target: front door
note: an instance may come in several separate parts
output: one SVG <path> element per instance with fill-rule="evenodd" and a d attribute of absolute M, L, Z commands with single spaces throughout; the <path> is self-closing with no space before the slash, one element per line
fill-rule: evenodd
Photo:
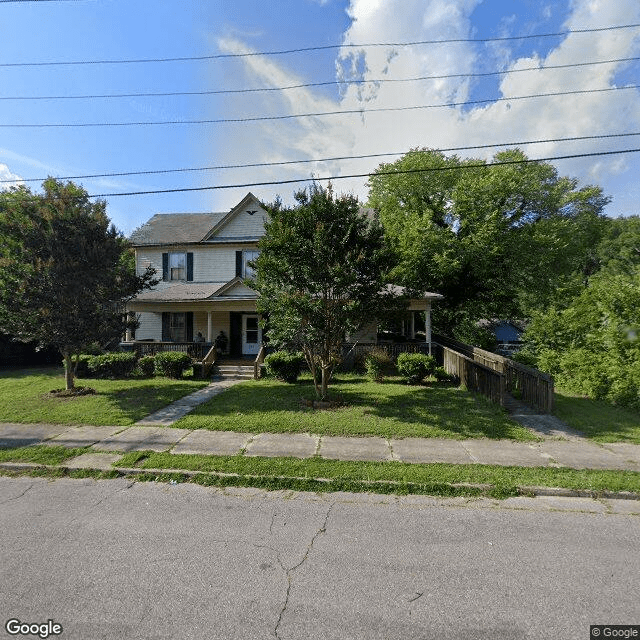
<path fill-rule="evenodd" d="M 261 338 L 261 330 L 259 326 L 259 322 L 258 315 L 245 315 L 242 316 L 242 355 L 257 355 L 260 348 Z"/>

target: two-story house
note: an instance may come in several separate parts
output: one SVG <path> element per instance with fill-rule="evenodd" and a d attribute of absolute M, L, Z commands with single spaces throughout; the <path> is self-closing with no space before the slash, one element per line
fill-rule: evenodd
<path fill-rule="evenodd" d="M 225 352 L 233 357 L 257 355 L 263 340 L 256 307 L 257 293 L 243 283 L 253 273 L 249 264 L 257 255 L 258 241 L 264 233 L 264 224 L 267 213 L 253 194 L 249 193 L 231 211 L 224 213 L 180 213 L 156 215 L 134 232 L 130 239 L 135 249 L 137 270 L 140 275 L 149 266 L 154 267 L 161 281 L 154 289 L 141 293 L 127 305 L 128 310 L 139 318 L 139 326 L 134 335 L 127 335 L 127 340 L 173 343 L 214 343 L 221 333 L 227 341 Z M 431 341 L 430 307 L 432 301 L 443 297 L 438 294 L 425 293 L 423 298 L 409 301 L 405 335 L 413 339 L 418 329 L 415 320 L 417 311 L 424 313 L 424 340 L 429 345 Z M 369 344 L 377 342 L 376 324 L 373 319 L 371 324 L 350 339 Z"/>
<path fill-rule="evenodd" d="M 135 333 L 135 340 L 150 340 L 168 342 L 197 342 L 200 337 L 207 343 L 213 343 L 222 332 L 228 343 L 228 352 L 234 356 L 257 354 L 262 341 L 256 306 L 257 294 L 242 283 L 252 273 L 248 263 L 256 257 L 257 242 L 264 233 L 265 211 L 255 197 L 250 193 L 228 213 L 180 213 L 156 215 L 134 232 L 130 239 L 135 249 L 137 270 L 140 274 L 149 266 L 154 267 L 161 282 L 153 289 L 139 294 L 128 306 L 129 312 L 135 312 L 139 319 L 139 326 Z"/>

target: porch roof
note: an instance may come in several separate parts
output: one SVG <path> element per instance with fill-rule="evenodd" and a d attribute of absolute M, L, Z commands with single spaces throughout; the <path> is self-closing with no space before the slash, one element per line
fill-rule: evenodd
<path fill-rule="evenodd" d="M 181 283 L 160 289 L 143 292 L 134 298 L 131 302 L 165 302 L 192 302 L 214 300 L 253 299 L 257 299 L 257 294 L 244 286 L 242 278 L 236 277 L 227 282 L 193 283 Z"/>
<path fill-rule="evenodd" d="M 441 294 L 430 292 L 425 291 L 420 293 L 415 296 L 411 296 L 411 300 L 440 300 L 445 297 Z M 386 292 L 399 296 L 406 295 L 407 291 L 405 287 L 393 284 L 388 284 L 385 288 Z"/>
<path fill-rule="evenodd" d="M 146 302 L 171 302 L 192 301 L 205 300 L 214 297 L 227 283 L 223 281 L 218 283 L 182 283 L 161 289 L 148 291 L 142 293 L 135 297 L 135 301 Z"/>

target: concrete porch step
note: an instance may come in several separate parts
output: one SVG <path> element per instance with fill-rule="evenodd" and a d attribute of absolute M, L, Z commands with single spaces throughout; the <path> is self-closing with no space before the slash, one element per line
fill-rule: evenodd
<path fill-rule="evenodd" d="M 254 379 L 254 369 L 253 365 L 217 364 L 214 367 L 214 376 L 218 376 L 224 378 Z"/>

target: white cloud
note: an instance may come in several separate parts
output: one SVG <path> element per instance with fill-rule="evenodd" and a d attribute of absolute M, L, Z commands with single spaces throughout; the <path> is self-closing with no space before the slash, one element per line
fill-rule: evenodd
<path fill-rule="evenodd" d="M 17 186 L 23 183 L 22 178 L 16 174 L 10 171 L 8 165 L 0 163 L 0 179 L 2 182 L 0 182 L 0 190 L 6 190 L 13 186 Z M 3 182 L 9 179 L 12 182 Z"/>
<path fill-rule="evenodd" d="M 309 88 L 282 91 L 261 105 L 273 113 L 305 113 L 364 109 L 365 113 L 337 116 L 313 117 L 262 124 L 253 129 L 252 151 L 265 161 L 406 151 L 417 146 L 444 148 L 515 141 L 580 136 L 640 129 L 640 99 L 636 89 L 497 102 L 464 110 L 460 107 L 366 113 L 367 110 L 467 101 L 469 94 L 469 79 L 460 77 L 416 82 L 352 83 L 337 100 Z M 472 36 L 471 15 L 479 0 L 351 0 L 348 11 L 351 21 L 336 61 L 338 80 L 393 80 L 424 76 L 474 73 L 479 67 L 479 49 L 470 43 L 462 43 L 406 47 L 374 47 L 359 49 L 351 44 L 461 38 Z M 611 88 L 621 63 L 555 70 L 517 71 L 525 68 L 636 56 L 640 47 L 640 35 L 637 29 L 568 35 L 543 58 L 503 59 L 507 72 L 500 81 L 499 90 L 502 98 L 562 91 L 576 91 Z M 640 22 L 640 4 L 635 0 L 571 0 L 571 13 L 565 26 L 568 30 Z M 560 170 L 588 181 L 605 181 L 608 176 L 621 173 L 635 161 L 631 156 L 563 161 Z M 375 159 L 342 161 L 299 169 L 274 168 L 250 174 L 257 179 L 281 179 L 314 171 L 319 175 L 364 173 L 376 167 Z M 305 82 L 273 59 L 254 55 L 243 59 L 247 77 L 274 87 Z M 624 148 L 635 143 L 622 139 L 618 141 L 534 144 L 524 149 L 531 157 L 538 157 Z M 366 197 L 365 179 L 337 181 L 336 190 L 352 190 L 362 198 Z M 248 50 L 239 40 L 220 40 L 221 49 L 234 53 Z M 273 188 L 287 197 L 289 188 Z"/>

